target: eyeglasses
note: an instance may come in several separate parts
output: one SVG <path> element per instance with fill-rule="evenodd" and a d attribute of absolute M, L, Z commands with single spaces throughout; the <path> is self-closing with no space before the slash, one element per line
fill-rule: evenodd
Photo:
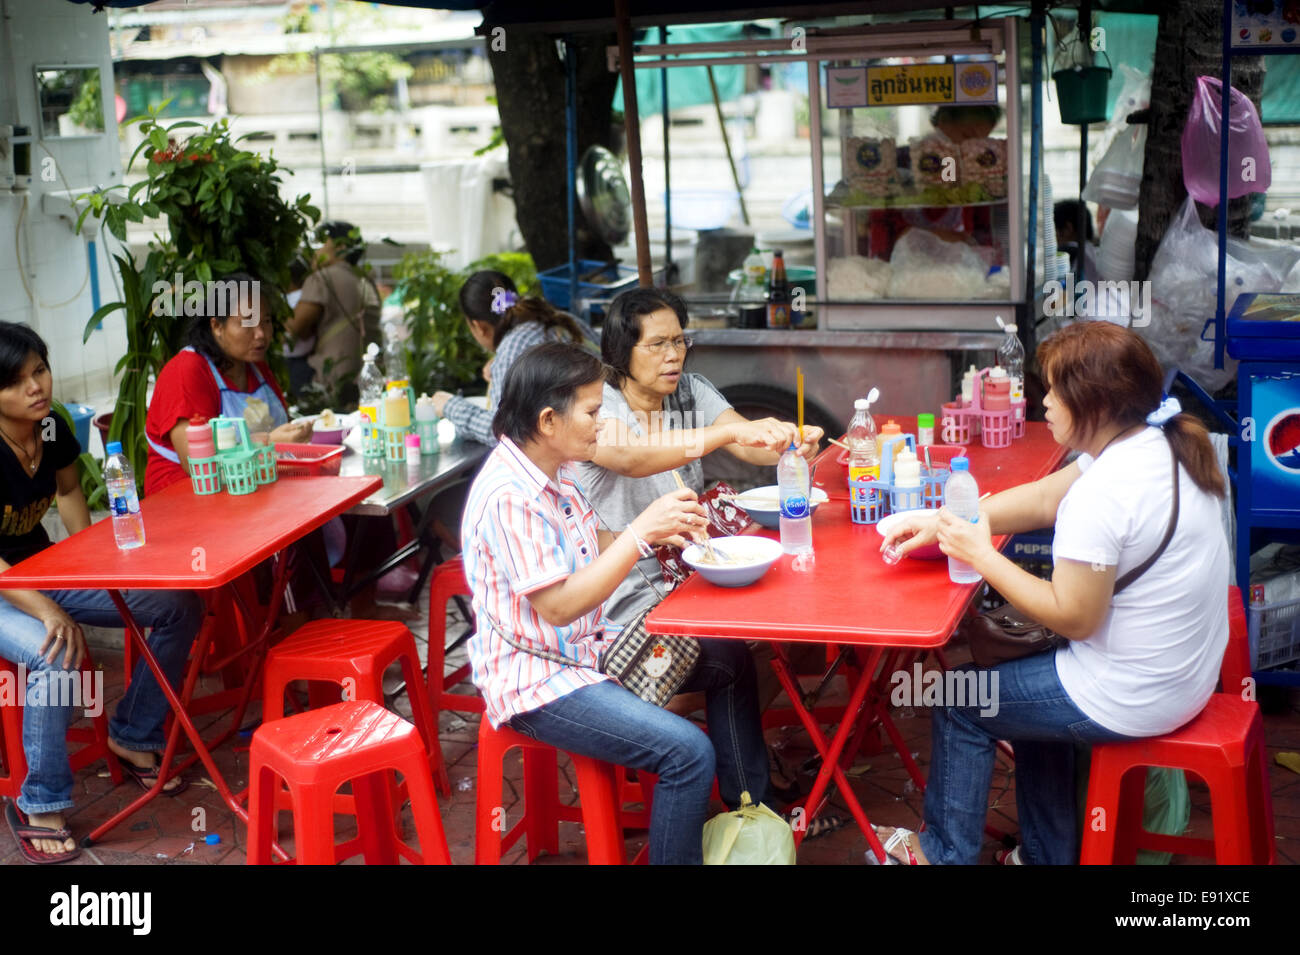
<path fill-rule="evenodd" d="M 659 339 L 646 343 L 638 343 L 637 347 L 641 347 L 656 354 L 665 355 L 670 348 L 675 352 L 679 351 L 684 352 L 689 350 L 694 344 L 693 338 L 686 336 L 680 336 L 670 339 Z"/>

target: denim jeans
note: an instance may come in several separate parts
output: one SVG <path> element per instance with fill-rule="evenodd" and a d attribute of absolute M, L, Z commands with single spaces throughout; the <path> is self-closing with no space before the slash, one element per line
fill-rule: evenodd
<path fill-rule="evenodd" d="M 681 692 L 706 691 L 707 736 L 693 723 L 642 700 L 612 681 L 586 686 L 540 708 L 512 718 L 510 726 L 525 735 L 564 750 L 658 775 L 654 793 L 649 836 L 650 864 L 700 864 L 702 860 L 702 828 L 708 813 L 709 794 L 716 771 L 722 798 L 729 807 L 739 806 L 741 792 L 748 791 L 753 802 L 771 805 L 769 765 L 757 701 L 756 675 L 751 655 L 744 641 L 701 639 L 702 652 L 695 669 L 681 688 Z"/>
<path fill-rule="evenodd" d="M 921 849 L 931 864 L 976 864 L 981 846 L 998 739 L 1010 741 L 1014 747 L 1016 798 L 1023 857 L 1026 864 L 1076 865 L 1079 853 L 1075 744 L 1131 739 L 1102 727 L 1084 714 L 1069 698 L 1056 673 L 1054 650 L 997 666 L 997 714 L 981 717 L 979 705 L 935 709 L 932 724 L 932 758 L 924 801 L 925 830 L 919 836 Z"/>
<path fill-rule="evenodd" d="M 38 653 L 47 633 L 44 624 L 0 598 L 0 657 L 27 668 L 27 689 L 23 718 L 23 743 L 28 769 L 17 803 L 25 813 L 49 813 L 71 808 L 73 780 L 66 745 L 67 727 L 78 718 L 80 706 L 52 691 L 53 675 L 62 669 L 62 652 L 50 664 Z M 123 595 L 139 626 L 152 629 L 147 642 L 174 687 L 178 683 L 205 610 L 199 595 L 186 591 L 132 591 Z M 135 664 L 130 685 L 109 723 L 109 736 L 125 749 L 136 751 L 162 751 L 165 747 L 164 722 L 170 706 L 143 658 Z M 42 591 L 77 623 L 106 627 L 122 627 L 121 616 L 106 591 L 76 590 L 58 591 Z"/>

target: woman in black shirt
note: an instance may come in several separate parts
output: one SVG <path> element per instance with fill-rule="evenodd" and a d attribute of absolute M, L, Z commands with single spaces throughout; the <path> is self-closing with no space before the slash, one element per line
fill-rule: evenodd
<path fill-rule="evenodd" d="M 80 624 L 121 627 L 121 617 L 105 591 L 2 590 L 0 598 L 0 656 L 14 664 L 25 681 L 22 742 L 28 768 L 18 799 L 4 810 L 23 857 L 33 863 L 66 862 L 80 853 L 65 826 L 64 811 L 72 807 L 73 778 L 66 749 L 67 726 L 77 718 L 76 709 L 102 705 L 102 699 L 68 690 L 83 683 L 59 677 L 63 671 L 77 672 L 86 653 L 85 639 Z M 62 418 L 52 411 L 52 378 L 45 342 L 27 326 L 0 321 L 0 572 L 51 545 L 40 519 L 57 499 L 59 515 L 70 535 L 85 529 L 91 523 L 75 465 L 81 446 Z M 147 789 L 156 781 L 168 703 L 151 673 L 141 659 L 110 723 L 108 744 L 128 774 Z M 136 591 L 124 596 L 140 625 L 152 629 L 148 643 L 174 686 L 178 681 L 204 612 L 201 600 L 191 592 Z M 174 795 L 185 786 L 178 778 L 164 791 Z"/>

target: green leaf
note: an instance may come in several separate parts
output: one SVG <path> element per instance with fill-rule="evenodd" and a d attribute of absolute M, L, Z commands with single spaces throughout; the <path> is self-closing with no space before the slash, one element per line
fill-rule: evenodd
<path fill-rule="evenodd" d="M 87 342 L 99 323 L 106 316 L 120 309 L 124 309 L 126 306 L 124 302 L 113 302 L 102 306 L 94 312 L 88 321 L 84 329 L 83 336 L 83 343 Z"/>
<path fill-rule="evenodd" d="M 161 128 L 156 126 L 149 131 L 149 140 L 157 151 L 164 151 L 167 147 L 167 139 L 166 132 Z"/>
<path fill-rule="evenodd" d="M 231 191 L 228 187 L 221 189 L 220 198 L 221 205 L 225 212 L 231 212 L 233 196 Z"/>

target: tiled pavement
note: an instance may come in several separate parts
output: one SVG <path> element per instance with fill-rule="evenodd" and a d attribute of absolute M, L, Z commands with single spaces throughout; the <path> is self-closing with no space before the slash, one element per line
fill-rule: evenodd
<path fill-rule="evenodd" d="M 244 864 L 246 831 L 204 779 L 201 765 L 188 771 L 189 790 L 177 797 L 159 797 L 82 855 L 76 864 Z M 453 863 L 472 864 L 475 794 L 477 717 L 442 713 L 440 734 L 453 792 L 439 803 Z M 1286 712 L 1265 717 L 1279 863 L 1300 864 L 1300 776 L 1272 762 L 1276 752 L 1300 752 L 1300 694 L 1292 693 Z M 915 828 L 920 823 L 921 798 L 898 757 L 887 744 L 881 752 L 861 756 L 849 772 L 855 792 L 872 822 Z M 80 836 L 133 799 L 139 791 L 131 782 L 114 788 L 102 762 L 78 773 L 69 825 Z M 861 865 L 867 842 L 851 822 L 845 829 L 803 843 L 798 858 L 800 864 Z M 1014 833 L 1016 827 L 1014 777 L 1009 761 L 999 758 L 990 795 L 990 824 Z M 930 721 L 926 710 L 895 711 L 896 724 L 924 771 L 928 765 Z M 248 741 L 246 735 L 216 751 L 216 762 L 233 787 L 247 785 Z M 799 767 L 813 751 L 800 728 L 771 729 L 767 736 L 788 766 Z M 561 822 L 560 854 L 540 857 L 535 864 L 580 864 L 586 861 L 581 825 Z M 100 649 L 95 656 L 105 671 L 110 709 L 121 694 L 121 651 Z M 1209 835 L 1208 793 L 1198 781 L 1191 782 L 1192 835 Z M 507 820 L 511 820 L 520 797 L 521 764 L 516 752 L 507 760 L 504 799 Z M 7 831 L 0 827 L 0 864 L 23 864 Z M 561 761 L 561 796 L 566 803 L 577 800 L 570 767 Z M 629 858 L 645 843 L 645 832 L 631 832 L 628 838 Z M 228 714 L 202 718 L 198 725 L 215 728 L 228 726 Z M 503 861 L 516 864 L 527 860 L 523 843 L 512 848 Z M 410 624 L 424 653 L 426 623 L 423 619 Z M 452 608 L 447 633 L 455 635 L 465 628 Z M 849 817 L 834 797 L 825 811 Z M 997 845 L 988 839 L 981 860 L 989 862 Z M 464 660 L 463 649 L 448 657 L 449 668 Z M 254 725 L 261 706 L 255 703 L 246 723 Z M 208 834 L 220 835 L 220 843 L 210 847 L 203 839 Z M 806 792 L 815 767 L 799 778 Z M 405 697 L 398 698 L 397 709 L 407 711 Z"/>

